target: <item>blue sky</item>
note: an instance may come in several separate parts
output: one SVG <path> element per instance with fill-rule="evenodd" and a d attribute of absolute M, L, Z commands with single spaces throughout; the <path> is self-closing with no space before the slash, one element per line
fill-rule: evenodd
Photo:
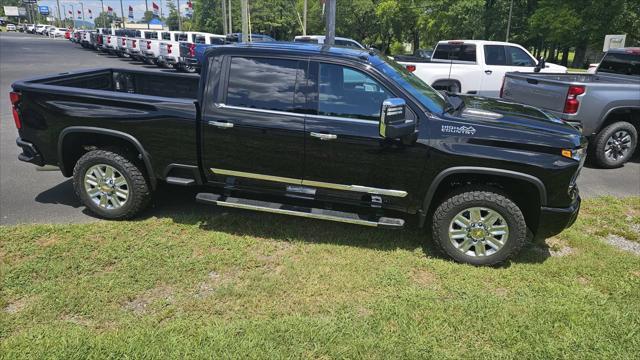
<path fill-rule="evenodd" d="M 77 20 L 77 11 L 81 9 L 80 3 L 84 3 L 85 21 L 94 22 L 89 18 L 88 9 L 92 9 L 93 17 L 97 17 L 100 11 L 101 3 L 99 0 L 59 0 L 60 6 L 60 13 L 64 18 L 63 9 L 68 12 L 73 6 L 74 16 Z M 123 16 L 128 17 L 128 8 L 130 4 L 134 9 L 134 20 L 138 20 L 142 18 L 145 10 L 145 0 L 122 0 L 125 15 Z M 149 10 L 152 11 L 152 1 L 161 6 L 164 16 L 168 16 L 168 2 L 172 2 L 176 5 L 176 0 L 147 0 Z M 44 6 L 48 6 L 52 16 L 57 16 L 57 4 L 56 0 L 39 0 L 37 5 Z M 111 6 L 114 10 L 117 16 L 121 16 L 120 0 L 104 0 L 104 11 L 107 12 L 107 6 Z M 184 12 L 187 5 L 187 0 L 180 0 L 181 12 Z"/>

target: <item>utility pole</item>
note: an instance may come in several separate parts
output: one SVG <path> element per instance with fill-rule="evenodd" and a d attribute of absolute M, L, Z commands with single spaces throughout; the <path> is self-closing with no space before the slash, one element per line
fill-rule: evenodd
<path fill-rule="evenodd" d="M 85 17 L 83 3 L 84 2 L 80 2 L 82 14 L 82 16 L 83 24 L 85 21 Z M 84 24 L 83 25 L 84 27 Z"/>
<path fill-rule="evenodd" d="M 226 5 L 226 1 L 224 0 L 221 1 L 222 11 L 223 29 L 223 33 L 226 35 L 229 34 L 228 27 Z"/>
<path fill-rule="evenodd" d="M 148 0 L 145 0 L 145 17 L 148 12 Z M 147 21 L 147 25 L 148 29 L 150 29 L 150 25 L 149 23 L 150 21 L 151 20 Z"/>
<path fill-rule="evenodd" d="M 57 6 L 58 20 L 60 24 L 62 20 L 60 10 L 60 4 L 59 0 L 56 0 Z"/>
<path fill-rule="evenodd" d="M 303 35 L 306 36 L 307 34 L 307 0 L 304 0 L 303 3 Z"/>
<path fill-rule="evenodd" d="M 75 18 L 76 14 L 75 11 L 74 6 L 73 4 L 69 5 L 71 6 L 72 14 L 71 18 L 72 22 L 72 27 L 75 28 L 76 28 L 75 23 Z"/>
<path fill-rule="evenodd" d="M 121 9 L 122 23 L 122 27 L 124 30 L 125 26 L 125 20 L 123 6 L 122 0 L 120 0 Z"/>
<path fill-rule="evenodd" d="M 331 46 L 333 46 L 335 42 L 335 24 L 336 4 L 336 0 L 327 0 L 326 3 L 327 3 L 326 22 L 325 37 L 324 44 Z"/>
<path fill-rule="evenodd" d="M 104 17 L 103 18 L 103 27 L 106 28 L 106 15 L 107 14 L 103 15 L 104 11 L 104 5 L 103 0 L 99 0 L 101 1 L 101 7 L 100 16 Z"/>
<path fill-rule="evenodd" d="M 506 39 L 505 42 L 507 42 L 509 41 L 510 29 L 512 15 L 513 1 L 514 0 L 511 0 L 510 4 L 508 20 L 506 35 Z"/>
<path fill-rule="evenodd" d="M 229 20 L 228 18 L 229 24 L 229 32 L 231 33 L 233 32 L 232 21 L 232 13 L 231 0 L 228 0 L 228 14 Z"/>
<path fill-rule="evenodd" d="M 178 19 L 179 31 L 182 31 L 181 12 L 180 14 L 180 0 L 177 0 L 177 11 Z"/>
<path fill-rule="evenodd" d="M 242 36 L 241 42 L 247 42 L 249 41 L 248 30 L 248 11 L 247 13 L 248 3 L 247 5 L 248 0 L 241 0 L 241 12 L 242 32 L 241 36 Z"/>

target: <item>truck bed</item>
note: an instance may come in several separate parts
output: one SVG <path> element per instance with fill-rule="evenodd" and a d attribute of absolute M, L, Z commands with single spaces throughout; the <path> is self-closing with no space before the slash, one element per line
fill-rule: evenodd
<path fill-rule="evenodd" d="M 83 71 L 62 73 L 52 76 L 41 77 L 19 82 L 18 85 L 23 84 L 35 85 L 39 84 L 59 86 L 67 88 L 101 90 L 134 94 L 193 100 L 197 99 L 199 77 L 183 74 L 179 74 L 106 68 L 108 69 L 87 70 Z"/>

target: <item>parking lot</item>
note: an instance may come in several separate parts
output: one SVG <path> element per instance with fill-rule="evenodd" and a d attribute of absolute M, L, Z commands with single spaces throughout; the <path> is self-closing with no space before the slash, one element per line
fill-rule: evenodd
<path fill-rule="evenodd" d="M 170 69 L 164 69 L 86 49 L 62 39 L 51 39 L 41 36 L 18 33 L 0 33 L 0 66 L 2 75 L 0 84 L 5 93 L 2 99 L 0 166 L 0 197 L 2 201 L 0 208 L 0 224 L 29 223 L 41 222 L 45 223 L 92 222 L 95 218 L 84 212 L 84 208 L 74 194 L 71 180 L 65 178 L 57 171 L 36 173 L 34 166 L 17 161 L 19 150 L 15 143 L 17 133 L 12 120 L 8 94 L 11 83 L 16 80 L 35 76 L 67 71 L 103 67 L 116 67 L 136 69 L 146 69 L 150 71 L 175 71 Z M 640 154 L 636 154 L 634 159 L 621 168 L 609 170 L 597 169 L 588 165 L 582 172 L 579 182 L 580 190 L 583 197 L 592 197 L 602 195 L 625 196 L 640 195 Z M 165 212 L 192 211 L 196 212 L 215 211 L 210 207 L 198 205 L 192 200 L 196 190 L 163 186 L 156 197 L 154 209 L 148 214 L 153 215 L 160 211 Z"/>

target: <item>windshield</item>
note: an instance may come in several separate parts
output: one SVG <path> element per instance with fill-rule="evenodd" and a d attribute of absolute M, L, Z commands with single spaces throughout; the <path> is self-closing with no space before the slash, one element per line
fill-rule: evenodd
<path fill-rule="evenodd" d="M 640 75 L 640 55 L 631 53 L 607 53 L 601 62 L 597 70 L 600 73 L 610 73 L 628 75 Z"/>
<path fill-rule="evenodd" d="M 439 114 L 443 113 L 448 104 L 444 96 L 410 72 L 403 66 L 392 60 L 388 59 L 384 59 L 383 63 L 377 67 L 381 71 L 386 75 L 393 79 L 398 85 L 406 90 L 412 95 L 431 112 Z"/>

